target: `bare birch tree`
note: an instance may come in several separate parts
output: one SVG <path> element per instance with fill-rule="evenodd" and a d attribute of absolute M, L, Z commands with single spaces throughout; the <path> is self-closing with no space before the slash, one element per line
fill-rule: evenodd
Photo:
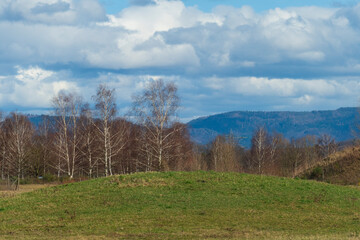
<path fill-rule="evenodd" d="M 94 124 L 97 130 L 101 141 L 103 146 L 102 150 L 103 154 L 102 160 L 104 164 L 105 176 L 113 175 L 113 171 L 112 168 L 113 164 L 112 159 L 122 150 L 126 143 L 125 141 L 125 137 L 127 129 L 119 127 L 115 132 L 113 129 L 117 110 L 116 106 L 115 89 L 111 89 L 107 86 L 103 84 L 99 84 L 96 95 L 92 97 L 95 99 L 96 105 L 97 115 L 99 119 L 98 124 Z"/>
<path fill-rule="evenodd" d="M 95 167 L 98 161 L 98 159 L 96 155 L 98 149 L 96 146 L 96 130 L 94 126 L 94 121 L 93 116 L 88 104 L 85 104 L 82 109 L 80 119 L 80 129 L 81 145 L 80 150 L 82 153 L 84 159 L 85 159 L 84 163 L 86 170 L 87 168 L 87 173 L 90 178 L 94 177 L 93 176 L 94 167 Z"/>
<path fill-rule="evenodd" d="M 117 172 L 120 173 L 127 173 L 129 172 L 128 167 L 124 165 L 125 163 L 126 162 L 121 162 L 120 153 L 124 153 L 123 152 L 126 146 L 130 139 L 130 133 L 131 128 L 126 120 L 122 118 L 116 118 L 112 123 L 111 127 L 110 138 L 110 159 L 109 164 L 110 168 L 108 169 L 113 169 L 114 165 L 120 166 L 121 170 Z"/>
<path fill-rule="evenodd" d="M 166 155 L 170 149 L 174 148 L 176 144 L 174 141 L 170 141 L 171 137 L 178 131 L 181 129 L 177 128 L 172 128 L 179 105 L 180 100 L 177 94 L 177 88 L 174 83 L 166 83 L 162 80 L 154 80 L 148 84 L 142 94 L 134 96 L 132 111 L 145 132 L 143 135 L 145 137 L 142 151 L 146 152 L 145 156 L 150 157 L 156 161 L 157 169 L 163 171 L 169 170 L 169 164 Z M 152 162 L 149 158 L 148 162 Z"/>
<path fill-rule="evenodd" d="M 53 99 L 53 103 L 55 114 L 57 118 L 56 126 L 57 128 L 57 140 L 55 144 L 59 161 L 64 161 L 66 164 L 66 168 L 67 169 L 63 170 L 60 163 L 57 167 L 59 172 L 66 172 L 69 177 L 73 179 L 76 166 L 76 162 L 79 157 L 78 144 L 79 146 L 79 139 L 77 134 L 78 130 L 78 119 L 82 103 L 81 97 L 76 94 L 72 93 L 59 92 Z"/>
<path fill-rule="evenodd" d="M 20 180 L 23 174 L 24 168 L 30 148 L 32 135 L 33 133 L 33 128 L 31 123 L 26 116 L 15 113 L 11 113 L 6 119 L 4 124 L 5 126 L 5 130 L 7 150 L 7 154 L 6 156 L 16 178 L 16 190 L 20 184 Z"/>
<path fill-rule="evenodd" d="M 251 161 L 252 159 L 253 165 L 257 166 L 257 170 L 258 174 L 262 174 L 263 173 L 265 164 L 268 156 L 267 157 L 269 147 L 268 140 L 268 134 L 265 128 L 263 127 L 259 127 L 255 132 L 251 142 L 252 144 L 251 150 L 252 156 Z"/>

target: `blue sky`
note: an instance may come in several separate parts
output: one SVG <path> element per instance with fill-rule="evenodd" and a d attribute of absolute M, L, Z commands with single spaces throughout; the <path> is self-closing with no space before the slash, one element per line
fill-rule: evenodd
<path fill-rule="evenodd" d="M 20 111 L 36 113 L 47 113 L 51 107 L 51 98 L 61 90 L 78 92 L 89 102 L 99 83 L 105 83 L 116 89 L 120 115 L 126 113 L 131 103 L 132 95 L 140 92 L 149 81 L 160 78 L 177 83 L 182 103 L 180 117 L 184 121 L 200 116 L 223 112 L 241 110 L 254 110 L 277 111 L 290 110 L 301 111 L 333 109 L 360 105 L 360 1 L 306 1 L 286 1 L 202 0 L 196 1 L 156 0 L 0 0 L 0 91 L 0 108 L 4 111 Z"/>

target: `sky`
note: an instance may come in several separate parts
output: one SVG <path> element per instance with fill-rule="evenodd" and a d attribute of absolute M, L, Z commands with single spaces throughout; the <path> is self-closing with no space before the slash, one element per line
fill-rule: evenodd
<path fill-rule="evenodd" d="M 360 1 L 304 0 L 191 0 L 0 0 L 0 109 L 5 112 L 18 111 L 37 114 L 51 112 L 51 98 L 60 91 L 78 92 L 89 103 L 99 84 L 104 83 L 116 89 L 117 103 L 120 115 L 126 114 L 131 103 L 133 95 L 140 93 L 149 82 L 158 79 L 176 83 L 181 100 L 180 119 L 185 122 L 196 117 L 231 111 L 296 111 L 329 110 L 360 105 Z"/>

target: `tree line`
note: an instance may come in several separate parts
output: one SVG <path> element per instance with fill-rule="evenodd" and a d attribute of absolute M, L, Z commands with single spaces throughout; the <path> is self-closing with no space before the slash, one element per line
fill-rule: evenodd
<path fill-rule="evenodd" d="M 254 132 L 251 141 L 251 145 L 250 149 L 245 149 L 239 143 L 239 139 L 232 134 L 226 135 L 218 135 L 210 144 L 203 146 L 198 146 L 195 150 L 199 167 L 204 170 L 227 171 L 234 171 L 258 174 L 274 175 L 278 176 L 295 177 L 307 170 L 315 166 L 322 161 L 326 161 L 329 156 L 338 150 L 338 145 L 331 136 L 325 134 L 319 137 L 309 135 L 296 139 L 287 140 L 281 133 L 269 133 L 265 127 L 258 127 Z"/>
<path fill-rule="evenodd" d="M 167 171 L 172 169 L 187 170 L 187 162 L 191 158 L 192 146 L 185 125 L 178 122 L 176 116 L 180 101 L 177 94 L 177 88 L 174 83 L 164 83 L 161 79 L 148 84 L 143 92 L 135 96 L 130 113 L 128 118 L 117 116 L 117 111 L 115 90 L 103 84 L 99 85 L 95 94 L 92 98 L 94 108 L 90 109 L 90 104 L 84 102 L 79 94 L 68 92 L 59 92 L 52 100 L 54 116 L 45 118 L 37 127 L 33 126 L 27 116 L 16 112 L 11 113 L 1 122 L 0 131 L 0 143 L 1 155 L 0 159 L 1 179 L 17 185 L 26 177 L 36 177 L 53 176 L 72 179 L 76 177 L 85 177 L 89 178 L 144 171 Z"/>
<path fill-rule="evenodd" d="M 52 98 L 53 110 L 53 117 L 44 117 L 38 126 L 33 126 L 27 116 L 16 112 L 11 113 L 0 122 L 0 153 L 1 180 L 17 185 L 21 180 L 29 177 L 36 178 L 90 178 L 128 173 L 148 171 L 167 171 L 171 170 L 182 171 L 200 170 L 233 171 L 286 176 L 296 176 L 299 172 L 332 153 L 336 150 L 336 142 L 329 136 L 325 135 L 319 138 L 308 136 L 294 140 L 288 140 L 278 133 L 269 134 L 264 127 L 260 127 L 253 133 L 251 149 L 244 149 L 233 134 L 217 136 L 212 142 L 204 146 L 197 145 L 191 142 L 186 126 L 178 121 L 177 116 L 180 100 L 177 94 L 177 86 L 173 83 L 156 80 L 149 83 L 142 92 L 133 97 L 133 103 L 127 117 L 117 117 L 117 111 L 115 90 L 101 83 L 92 98 L 93 104 L 85 103 L 79 94 L 61 91 Z"/>

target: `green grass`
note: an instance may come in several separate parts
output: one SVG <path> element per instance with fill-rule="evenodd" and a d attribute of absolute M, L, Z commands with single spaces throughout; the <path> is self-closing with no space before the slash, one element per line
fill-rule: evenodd
<path fill-rule="evenodd" d="M 169 172 L 165 173 L 143 173 L 110 177 L 46 188 L 12 197 L 4 197 L 0 199 L 0 239 L 105 239 L 109 238 L 122 239 L 293 239 L 360 239 L 360 189 L 302 180 L 231 173 L 199 172 Z"/>

